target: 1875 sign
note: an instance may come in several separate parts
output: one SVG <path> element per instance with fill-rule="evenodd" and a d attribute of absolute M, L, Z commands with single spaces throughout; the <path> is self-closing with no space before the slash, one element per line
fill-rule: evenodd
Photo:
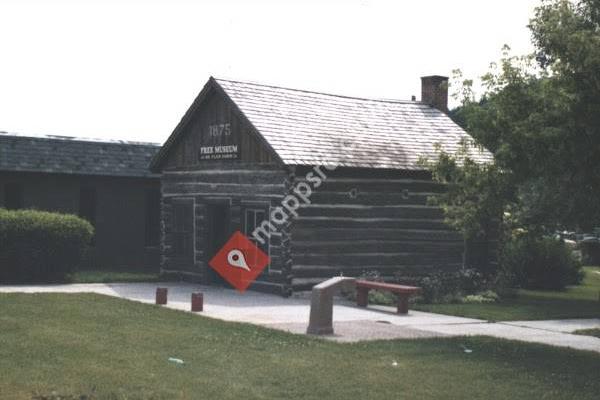
<path fill-rule="evenodd" d="M 235 159 L 237 159 L 239 155 L 239 150 L 238 145 L 235 141 L 234 136 L 231 131 L 231 123 L 221 123 L 217 124 L 209 125 L 207 131 L 202 134 L 202 144 L 200 148 L 198 156 L 199 160 Z"/>

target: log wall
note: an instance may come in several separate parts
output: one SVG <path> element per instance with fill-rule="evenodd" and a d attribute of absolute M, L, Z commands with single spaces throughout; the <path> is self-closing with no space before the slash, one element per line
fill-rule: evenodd
<path fill-rule="evenodd" d="M 161 263 L 163 271 L 187 275 L 201 282 L 210 283 L 208 260 L 214 255 L 209 253 L 208 245 L 209 239 L 207 228 L 208 205 L 223 203 L 229 205 L 229 216 L 228 237 L 237 230 L 243 231 L 243 213 L 246 208 L 263 208 L 268 212 L 270 208 L 279 205 L 289 187 L 288 175 L 280 168 L 269 164 L 220 163 L 211 165 L 211 169 L 163 172 L 162 181 L 163 200 L 162 205 L 163 237 L 162 259 Z M 270 265 L 250 288 L 284 295 L 289 293 L 291 286 L 291 271 L 289 230 L 286 228 L 270 238 L 269 247 Z M 186 199 L 194 203 L 195 238 L 193 261 L 179 260 L 175 255 L 173 249 L 172 227 L 173 204 Z"/>
<path fill-rule="evenodd" d="M 311 194 L 309 203 L 298 210 L 299 215 L 270 238 L 269 249 L 271 264 L 259 278 L 253 288 L 259 290 L 288 295 L 291 290 L 308 290 L 315 284 L 333 276 L 356 276 L 375 271 L 385 279 L 410 281 L 435 271 L 457 271 L 463 264 L 464 243 L 460 234 L 444 224 L 442 210 L 427 205 L 428 196 L 444 190 L 443 186 L 432 182 L 427 175 L 420 173 L 339 169 L 328 174 L 328 178 Z M 209 283 L 208 262 L 212 255 L 207 253 L 208 234 L 207 229 L 207 204 L 226 201 L 230 208 L 229 234 L 243 229 L 242 213 L 245 207 L 257 205 L 269 210 L 279 206 L 286 195 L 290 194 L 298 183 L 305 182 L 306 168 L 284 168 L 271 164 L 221 162 L 212 165 L 210 169 L 187 171 L 164 171 L 162 180 L 163 202 L 163 237 L 162 266 L 164 270 L 188 273 L 203 282 Z M 188 199 L 194 203 L 195 237 L 193 262 L 185 264 L 173 257 L 170 234 L 173 202 Z"/>
<path fill-rule="evenodd" d="M 461 235 L 444 224 L 442 210 L 427 205 L 427 197 L 445 189 L 441 185 L 434 183 L 426 173 L 399 171 L 339 169 L 332 172 L 311 197 L 311 204 L 302 207 L 292 229 L 293 286 L 295 290 L 306 289 L 328 277 L 339 275 L 355 276 L 374 271 L 386 279 L 404 279 L 408 281 L 435 271 L 455 271 L 463 265 L 464 242 Z M 297 170 L 296 181 L 301 183 L 306 170 Z"/>

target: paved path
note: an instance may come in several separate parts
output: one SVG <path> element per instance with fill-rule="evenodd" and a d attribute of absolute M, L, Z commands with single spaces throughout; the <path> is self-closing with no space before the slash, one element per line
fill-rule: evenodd
<path fill-rule="evenodd" d="M 600 327 L 600 319 L 548 321 L 516 321 L 492 323 L 480 320 L 414 311 L 405 316 L 394 314 L 394 308 L 377 306 L 366 309 L 357 308 L 348 302 L 339 299 L 334 307 L 335 335 L 323 337 L 333 340 L 347 342 L 382 339 L 482 335 L 600 352 L 600 338 L 572 334 L 574 330 Z M 30 286 L 0 286 L 0 292 L 39 293 L 43 292 L 82 293 L 86 292 L 103 294 L 153 304 L 156 286 L 169 288 L 169 309 L 189 310 L 191 293 L 198 290 L 204 293 L 204 310 L 203 315 L 224 320 L 251 323 L 299 334 L 305 334 L 309 315 L 310 301 L 305 295 L 285 299 L 281 297 L 254 292 L 239 293 L 233 290 L 183 283 L 135 283 L 131 284 L 85 284 Z"/>

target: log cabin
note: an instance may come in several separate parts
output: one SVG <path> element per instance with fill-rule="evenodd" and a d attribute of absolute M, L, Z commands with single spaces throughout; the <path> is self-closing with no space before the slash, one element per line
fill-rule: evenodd
<path fill-rule="evenodd" d="M 95 236 L 83 268 L 122 270 L 144 270 L 159 271 L 160 207 L 160 181 L 158 175 L 152 174 L 149 169 L 150 161 L 160 148 L 158 144 L 121 141 L 97 140 L 53 135 L 37 136 L 0 132 L 0 207 L 11 209 L 34 209 L 74 214 L 86 219 L 95 227 Z"/>
<path fill-rule="evenodd" d="M 208 284 L 224 284 L 207 263 L 234 231 L 241 231 L 269 255 L 270 263 L 250 288 L 287 296 L 294 291 L 305 290 L 332 276 L 357 276 L 375 272 L 387 280 L 402 281 L 429 274 L 433 271 L 455 271 L 465 264 L 465 244 L 460 234 L 444 224 L 442 210 L 428 205 L 427 197 L 443 190 L 419 164 L 420 157 L 435 158 L 440 148 L 453 153 L 470 136 L 447 116 L 447 78 L 439 76 L 422 77 L 422 101 L 383 100 L 349 97 L 238 81 L 210 78 L 151 163 L 151 170 L 161 176 L 161 269 L 166 273 L 175 273 Z M 470 157 L 487 163 L 493 158 L 488 151 L 473 146 L 469 148 Z"/>

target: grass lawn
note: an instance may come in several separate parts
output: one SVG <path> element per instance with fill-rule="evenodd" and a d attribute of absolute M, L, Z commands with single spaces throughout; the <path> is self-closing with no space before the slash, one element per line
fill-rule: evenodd
<path fill-rule="evenodd" d="M 586 329 L 578 330 L 574 332 L 573 333 L 581 335 L 592 336 L 600 338 L 600 329 L 596 328 L 592 328 L 594 329 Z"/>
<path fill-rule="evenodd" d="M 71 275 L 70 283 L 107 283 L 130 282 L 128 283 L 137 282 L 155 282 L 159 281 L 159 276 L 158 272 L 129 272 L 102 270 L 80 270 Z"/>
<path fill-rule="evenodd" d="M 585 278 L 582 285 L 571 287 L 564 291 L 545 291 L 519 290 L 515 298 L 507 298 L 495 303 L 479 304 L 416 304 L 413 308 L 418 310 L 446 314 L 491 320 L 533 320 L 579 318 L 600 318 L 600 267 L 585 267 Z"/>
<path fill-rule="evenodd" d="M 353 344 L 340 344 L 248 325 L 224 322 L 155 306 L 92 294 L 0 294 L 0 398 L 5 399 L 25 399 L 54 392 L 71 396 L 93 393 L 97 399 L 397 399 L 597 399 L 600 392 L 600 354 L 486 338 L 464 338 L 387 341 Z M 178 365 L 168 361 L 169 356 L 184 359 L 185 365 Z M 473 351 L 469 354 L 463 350 L 463 345 Z"/>

